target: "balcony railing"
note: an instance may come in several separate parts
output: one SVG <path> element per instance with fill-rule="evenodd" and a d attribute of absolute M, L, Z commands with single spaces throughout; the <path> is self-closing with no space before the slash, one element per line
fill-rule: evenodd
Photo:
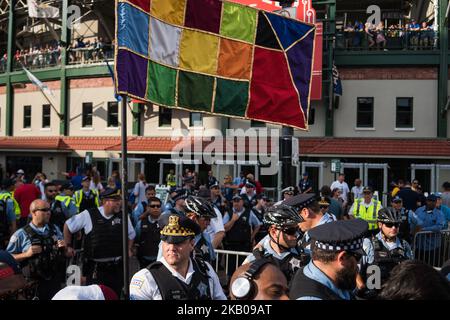
<path fill-rule="evenodd" d="M 336 38 L 336 49 L 342 51 L 351 51 L 372 50 L 376 51 L 405 50 L 436 50 L 439 48 L 438 43 L 433 30 L 415 31 L 407 31 L 397 29 L 393 30 L 387 30 L 374 32 L 369 35 L 364 31 L 343 31 L 337 33 Z"/>
<path fill-rule="evenodd" d="M 106 45 L 101 48 L 71 48 L 68 50 L 69 58 L 69 64 L 73 65 L 78 64 L 86 64 L 102 62 L 105 60 L 113 60 L 114 56 L 114 50 L 112 45 Z"/>
<path fill-rule="evenodd" d="M 17 71 L 22 69 L 22 65 L 28 69 L 32 70 L 37 69 L 46 68 L 56 66 L 60 64 L 60 51 L 56 49 L 54 50 L 42 50 L 38 52 L 27 53 L 25 54 L 16 55 L 13 65 L 13 70 Z"/>

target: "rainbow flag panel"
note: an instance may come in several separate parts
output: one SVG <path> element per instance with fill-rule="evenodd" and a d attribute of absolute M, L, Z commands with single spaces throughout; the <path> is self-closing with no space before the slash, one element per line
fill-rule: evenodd
<path fill-rule="evenodd" d="M 219 0 L 116 0 L 116 40 L 115 58 L 116 88 L 118 93 L 162 106 L 231 117 L 249 119 L 284 125 L 307 130 L 314 50 L 315 26 L 276 14 L 235 3 Z"/>

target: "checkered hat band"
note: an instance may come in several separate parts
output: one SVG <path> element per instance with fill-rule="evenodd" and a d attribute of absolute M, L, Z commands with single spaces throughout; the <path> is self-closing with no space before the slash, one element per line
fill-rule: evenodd
<path fill-rule="evenodd" d="M 363 240 L 364 239 L 360 238 L 349 242 L 337 244 L 326 243 L 318 241 L 315 241 L 315 246 L 320 249 L 327 251 L 337 251 L 350 250 L 354 250 L 361 249 L 363 245 Z"/>
<path fill-rule="evenodd" d="M 195 233 L 191 230 L 181 227 L 173 227 L 168 225 L 162 229 L 160 233 L 161 235 L 170 236 L 195 236 Z"/>

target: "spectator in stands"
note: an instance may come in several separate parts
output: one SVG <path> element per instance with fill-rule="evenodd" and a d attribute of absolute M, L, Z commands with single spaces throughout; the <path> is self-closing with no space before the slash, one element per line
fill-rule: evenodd
<path fill-rule="evenodd" d="M 420 28 L 419 43 L 419 48 L 424 49 L 428 49 L 432 46 L 433 42 L 433 33 L 431 27 L 426 23 L 428 22 L 422 22 L 422 24 Z"/>
<path fill-rule="evenodd" d="M 355 33 L 353 39 L 352 43 L 352 47 L 360 48 L 362 43 L 362 37 L 364 29 L 364 25 L 359 21 L 355 21 L 354 30 Z"/>
<path fill-rule="evenodd" d="M 366 35 L 369 49 L 373 47 L 375 44 L 375 29 L 373 25 L 371 23 L 367 22 L 365 25 L 364 31 Z"/>
<path fill-rule="evenodd" d="M 410 25 L 409 23 L 407 26 L 407 33 L 409 40 L 409 45 L 410 45 L 412 49 L 417 50 L 418 45 L 419 41 L 420 26 L 416 21 L 415 19 L 411 19 Z"/>
<path fill-rule="evenodd" d="M 380 21 L 378 25 L 376 26 L 375 31 L 376 36 L 375 38 L 377 46 L 378 49 L 382 49 L 385 51 L 387 51 L 386 47 L 387 41 L 385 35 L 384 26 L 383 22 Z"/>
<path fill-rule="evenodd" d="M 349 21 L 345 27 L 344 29 L 345 47 L 347 49 L 353 46 L 353 39 L 355 36 L 355 29 L 351 22 Z"/>

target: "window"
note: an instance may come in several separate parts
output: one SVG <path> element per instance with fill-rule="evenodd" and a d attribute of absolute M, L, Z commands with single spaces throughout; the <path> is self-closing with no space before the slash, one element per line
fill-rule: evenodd
<path fill-rule="evenodd" d="M 83 103 L 82 106 L 82 127 L 92 127 L 93 106 L 93 104 L 91 103 Z"/>
<path fill-rule="evenodd" d="M 51 110 L 51 106 L 48 104 L 46 104 L 41 107 L 43 108 L 42 115 L 42 128 L 50 128 Z"/>
<path fill-rule="evenodd" d="M 203 114 L 201 113 L 195 112 L 191 112 L 190 115 L 189 126 L 192 127 L 202 127 L 203 125 Z"/>
<path fill-rule="evenodd" d="M 357 127 L 360 128 L 373 128 L 374 126 L 373 121 L 374 117 L 373 113 L 374 113 L 373 109 L 374 103 L 374 98 L 358 98 L 357 101 Z"/>
<path fill-rule="evenodd" d="M 159 110 L 159 127 L 171 127 L 172 115 L 172 110 L 169 108 L 160 107 Z"/>
<path fill-rule="evenodd" d="M 413 98 L 397 98 L 396 107 L 396 128 L 413 128 Z"/>
<path fill-rule="evenodd" d="M 253 120 L 251 120 L 250 125 L 250 126 L 254 128 L 258 128 L 265 127 L 266 125 L 266 123 L 261 121 Z"/>
<path fill-rule="evenodd" d="M 24 106 L 23 126 L 23 128 L 31 128 L 31 106 L 29 105 L 25 105 L 27 106 Z"/>
<path fill-rule="evenodd" d="M 118 118 L 118 103 L 116 102 L 108 102 L 107 117 L 107 126 L 110 127 L 118 127 L 119 123 Z"/>
<path fill-rule="evenodd" d="M 311 108 L 309 111 L 308 120 L 308 125 L 314 125 L 315 119 L 315 109 Z"/>

